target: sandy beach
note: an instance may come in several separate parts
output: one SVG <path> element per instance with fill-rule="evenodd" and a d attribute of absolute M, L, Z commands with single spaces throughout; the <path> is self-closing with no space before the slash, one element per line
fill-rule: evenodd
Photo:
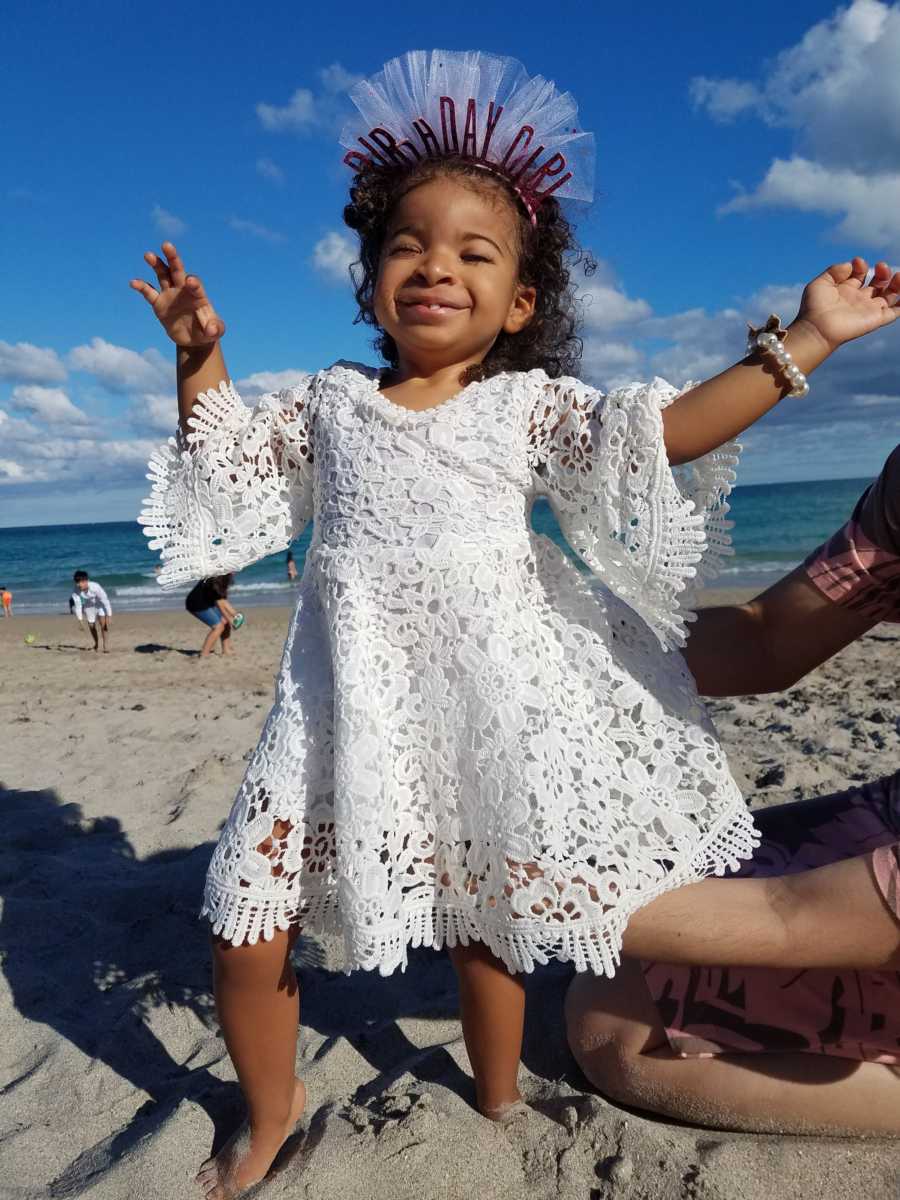
<path fill-rule="evenodd" d="M 103 1200 L 176 1200 L 196 1194 L 190 1180 L 201 1160 L 227 1137 L 240 1112 L 239 1090 L 215 1021 L 206 933 L 196 916 L 206 865 L 267 710 L 290 612 L 269 608 L 250 610 L 231 659 L 198 660 L 202 626 L 181 612 L 115 615 L 109 655 L 95 654 L 74 620 L 60 616 L 1 621 L 3 747 L 0 756 L 4 834 L 0 865 L 3 884 L 0 1082 L 0 1200 L 85 1196 Z M 298 1066 L 311 1094 L 304 1130 L 286 1149 L 281 1170 L 253 1195 L 316 1200 L 522 1200 L 782 1200 L 896 1196 L 900 1147 L 891 1142 L 726 1134 L 643 1118 L 590 1093 L 565 1047 L 560 1009 L 570 970 L 552 967 L 531 978 L 522 1087 L 532 1109 L 504 1130 L 477 1116 L 456 1009 L 455 980 L 446 955 L 417 951 L 407 972 L 385 980 L 336 971 L 338 955 L 327 939 L 307 940 L 296 951 L 303 1019 Z M 830 791 L 895 770 L 900 763 L 900 724 L 895 717 L 900 661 L 900 629 L 883 625 L 783 695 L 716 702 L 712 709 L 737 776 L 754 808 Z"/>

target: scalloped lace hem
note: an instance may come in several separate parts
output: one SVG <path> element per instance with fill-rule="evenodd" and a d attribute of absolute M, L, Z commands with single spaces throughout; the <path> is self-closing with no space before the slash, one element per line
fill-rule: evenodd
<path fill-rule="evenodd" d="M 476 920 L 471 909 L 429 906 L 410 909 L 391 930 L 368 933 L 364 928 L 347 930 L 341 922 L 336 887 L 305 898 L 299 905 L 297 896 L 269 896 L 208 878 L 199 917 L 208 917 L 214 934 L 233 945 L 254 944 L 299 925 L 305 933 L 344 933 L 345 972 L 376 969 L 384 976 L 406 968 L 409 949 L 426 946 L 437 950 L 474 941 L 483 942 L 511 973 L 529 973 L 553 959 L 572 963 L 577 971 L 612 977 L 619 963 L 623 933 L 631 914 L 664 893 L 706 877 L 736 870 L 741 860 L 750 858 L 761 841 L 748 809 L 726 814 L 685 864 L 667 873 L 657 886 L 642 894 L 627 910 L 621 907 L 553 930 L 529 919 L 490 922 L 480 913 Z"/>

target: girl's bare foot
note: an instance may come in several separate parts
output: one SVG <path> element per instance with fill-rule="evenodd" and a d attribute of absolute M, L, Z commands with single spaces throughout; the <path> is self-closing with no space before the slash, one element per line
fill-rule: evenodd
<path fill-rule="evenodd" d="M 480 1113 L 488 1119 L 502 1125 L 509 1123 L 518 1116 L 529 1111 L 528 1107 L 518 1092 L 516 1098 L 490 1106 L 479 1106 Z"/>
<path fill-rule="evenodd" d="M 276 1156 L 302 1114 L 306 1103 L 306 1090 L 302 1081 L 295 1079 L 295 1089 L 290 1114 L 284 1126 L 270 1132 L 253 1132 L 245 1119 L 216 1156 L 203 1163 L 195 1180 L 207 1200 L 236 1200 L 244 1191 L 264 1178 Z"/>

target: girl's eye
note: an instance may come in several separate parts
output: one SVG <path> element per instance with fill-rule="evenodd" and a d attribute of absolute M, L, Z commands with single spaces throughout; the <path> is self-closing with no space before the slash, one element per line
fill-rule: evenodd
<path fill-rule="evenodd" d="M 398 245 L 391 248 L 390 252 L 391 256 L 400 253 L 412 253 L 414 254 L 419 252 L 417 247 L 406 245 Z"/>
<path fill-rule="evenodd" d="M 464 261 L 485 262 L 490 262 L 491 260 L 485 256 L 472 253 L 461 255 Z"/>

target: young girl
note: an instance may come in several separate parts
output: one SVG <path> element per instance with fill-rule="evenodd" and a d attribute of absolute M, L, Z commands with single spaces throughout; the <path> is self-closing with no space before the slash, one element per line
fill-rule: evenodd
<path fill-rule="evenodd" d="M 684 589 L 728 549 L 725 516 L 735 454 L 728 441 L 788 394 L 806 391 L 804 376 L 841 343 L 893 320 L 900 279 L 879 263 L 869 286 L 863 260 L 834 266 L 807 286 L 798 317 L 785 335 L 774 318 L 739 365 L 682 394 L 659 379 L 603 395 L 572 377 L 578 350 L 567 262 L 575 244 L 558 200 L 589 197 L 590 137 L 579 133 L 572 100 L 512 62 L 473 53 L 406 54 L 351 94 L 364 119 L 344 132 L 354 174 L 345 220 L 360 236 L 360 317 L 377 328 L 384 370 L 342 362 L 246 409 L 232 386 L 218 345 L 225 326 L 171 243 L 147 257 L 159 287 L 133 279 L 178 348 L 180 432 L 152 461 L 154 489 L 141 520 L 164 562 L 163 585 L 233 570 L 287 546 L 313 516 L 315 525 L 271 711 L 209 869 L 203 912 L 211 920 L 218 1016 L 248 1104 L 249 1120 L 197 1176 L 208 1197 L 232 1197 L 264 1174 L 305 1104 L 303 1084 L 294 1077 L 299 998 L 289 955 L 297 933 L 334 928 L 343 934 L 347 969 L 402 969 L 409 945 L 447 946 L 459 976 L 463 1027 L 481 1113 L 500 1118 L 520 1099 L 516 1083 L 525 1003 L 520 975 L 554 956 L 596 973 L 613 973 L 628 915 L 667 889 L 734 867 L 756 844 L 752 824 L 681 655 Z M 548 496 L 567 538 L 593 573 L 587 578 L 528 521 L 538 495 Z M 679 481 L 669 467 L 697 460 Z"/>

